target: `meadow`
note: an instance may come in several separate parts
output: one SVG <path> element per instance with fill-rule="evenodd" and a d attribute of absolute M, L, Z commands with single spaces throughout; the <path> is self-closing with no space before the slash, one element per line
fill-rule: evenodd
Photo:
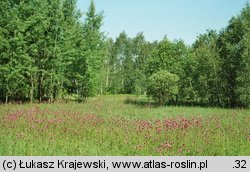
<path fill-rule="evenodd" d="M 0 156 L 48 155 L 51 156 L 55 155 L 60 156 L 74 155 L 85 156 L 111 156 L 109 155 L 132 156 L 138 155 L 145 156 L 171 155 L 180 156 L 184 155 L 201 156 L 250 156 L 250 109 L 231 109 L 196 107 L 181 107 L 175 106 L 155 107 L 142 97 L 123 95 L 116 96 L 103 96 L 90 99 L 83 103 L 71 102 L 57 102 L 53 104 L 16 104 L 0 105 Z"/>

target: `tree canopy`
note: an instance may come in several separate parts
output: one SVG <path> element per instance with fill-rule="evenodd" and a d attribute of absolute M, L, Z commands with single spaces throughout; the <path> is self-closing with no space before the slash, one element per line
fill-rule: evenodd
<path fill-rule="evenodd" d="M 0 98 L 1 102 L 21 101 L 40 102 L 47 101 L 52 102 L 59 99 L 73 99 L 82 101 L 89 97 L 104 94 L 128 94 L 147 95 L 155 100 L 160 104 L 168 103 L 228 107 L 250 107 L 250 7 L 248 2 L 239 15 L 233 17 L 225 28 L 219 31 L 211 30 L 199 35 L 193 45 L 188 46 L 181 40 L 170 41 L 167 37 L 155 42 L 150 42 L 145 39 L 143 32 L 139 33 L 134 37 L 129 37 L 124 31 L 115 39 L 109 38 L 102 30 L 103 14 L 96 11 L 94 0 L 90 4 L 89 9 L 83 13 L 76 9 L 77 0 L 46 0 L 42 1 L 32 0 L 0 0 L 0 7 Z"/>

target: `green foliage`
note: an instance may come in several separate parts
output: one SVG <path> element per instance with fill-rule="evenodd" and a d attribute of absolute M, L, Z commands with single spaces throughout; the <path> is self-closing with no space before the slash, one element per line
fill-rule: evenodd
<path fill-rule="evenodd" d="M 166 38 L 163 39 L 163 40 L 156 45 L 150 58 L 148 58 L 146 65 L 146 69 L 145 69 L 147 77 L 148 77 L 157 72 L 160 70 L 166 70 L 174 74 L 178 75 L 178 78 L 179 76 L 181 82 L 179 82 L 177 86 L 179 91 L 179 93 L 177 96 L 175 101 L 181 101 L 183 102 L 189 100 L 193 98 L 193 89 L 191 81 L 192 79 L 189 72 L 193 71 L 193 60 L 190 55 L 189 50 L 186 46 L 181 40 L 172 42 L 170 41 Z"/>
<path fill-rule="evenodd" d="M 81 95 L 85 98 L 87 97 L 96 95 L 98 92 L 98 86 L 100 86 L 100 78 L 98 77 L 100 73 L 100 70 L 102 66 L 104 61 L 103 56 L 104 58 L 104 50 L 103 41 L 104 37 L 102 32 L 100 31 L 102 24 L 102 22 L 103 18 L 101 14 L 96 14 L 95 6 L 93 1 L 92 0 L 89 9 L 86 14 L 86 17 L 85 22 L 83 26 L 83 36 L 86 43 L 84 44 L 83 49 L 84 65 L 84 69 L 85 71 L 83 75 L 83 79 L 81 82 L 81 90 L 80 88 Z"/>
<path fill-rule="evenodd" d="M 231 19 L 226 29 L 221 32 L 219 41 L 218 45 L 220 49 L 220 55 L 222 63 L 222 70 L 221 77 L 223 81 L 224 86 L 223 97 L 224 95 L 226 105 L 232 107 L 243 106 L 241 105 L 249 106 L 249 101 L 244 102 L 249 96 L 249 57 L 250 59 L 249 52 L 249 38 L 250 22 L 249 24 L 250 16 L 250 7 L 248 3 L 242 11 L 240 15 Z"/>
<path fill-rule="evenodd" d="M 150 76 L 147 81 L 147 91 L 148 95 L 152 96 L 160 105 L 164 105 L 165 104 L 167 100 L 173 100 L 178 93 L 178 85 L 179 77 L 176 75 L 164 70 L 160 70 L 160 71 Z"/>
<path fill-rule="evenodd" d="M 42 1 L 32 0 L 1 0 L 0 5 L 1 16 L 0 25 L 0 101 L 8 103 L 10 101 L 47 101 L 52 102 L 58 99 L 68 99 L 73 96 L 80 100 L 85 100 L 89 97 L 104 94 L 133 94 L 142 95 L 147 93 L 146 87 L 148 78 L 161 71 L 166 71 L 178 76 L 179 80 L 176 84 L 178 91 L 174 97 L 167 97 L 172 103 L 193 105 L 197 104 L 210 106 L 233 107 L 250 107 L 250 67 L 250 42 L 250 8 L 248 2 L 239 15 L 232 18 L 227 27 L 218 33 L 210 30 L 199 36 L 192 46 L 188 46 L 181 40 L 170 41 L 166 37 L 158 42 L 147 42 L 142 32 L 131 38 L 124 31 L 115 39 L 106 38 L 101 29 L 103 22 L 103 14 L 96 12 L 94 1 L 91 1 L 89 8 L 85 13 L 81 13 L 76 7 L 77 0 L 46 0 Z M 161 100 L 162 105 L 167 100 Z"/>
<path fill-rule="evenodd" d="M 236 81 L 238 86 L 237 87 L 236 92 L 239 96 L 239 99 L 242 105 L 246 107 L 250 106 L 250 61 L 250 16 L 250 6 L 248 3 L 245 8 L 244 8 L 242 12 L 243 28 L 244 35 L 241 41 L 240 42 L 241 45 L 243 50 L 242 49 L 241 60 L 240 69 L 237 74 L 237 78 Z"/>
<path fill-rule="evenodd" d="M 199 99 L 198 101 L 204 104 L 214 105 L 218 105 L 222 103 L 221 99 L 222 97 L 222 90 L 220 74 L 221 72 L 221 63 L 218 49 L 216 44 L 218 39 L 218 34 L 214 31 L 208 31 L 208 32 L 202 35 L 200 35 L 196 41 L 193 46 L 192 53 L 194 54 L 194 58 L 195 62 L 194 69 L 192 76 L 194 90 L 196 94 L 196 98 Z"/>
<path fill-rule="evenodd" d="M 243 49 L 242 59 L 241 68 L 242 69 L 238 72 L 238 76 L 236 80 L 238 84 L 238 86 L 236 92 L 239 96 L 239 98 L 242 104 L 247 107 L 248 106 L 250 105 L 250 67 L 250 26 L 248 32 L 248 34 L 247 32 L 242 41 L 244 51 Z"/>
<path fill-rule="evenodd" d="M 32 103 L 34 98 L 40 101 L 48 100 L 51 102 L 55 99 L 65 97 L 65 93 L 70 94 L 78 94 L 80 98 L 96 94 L 95 86 L 98 81 L 96 80 L 102 61 L 102 34 L 100 30 L 102 19 L 101 15 L 96 15 L 93 1 L 84 24 L 80 22 L 81 14 L 76 8 L 76 0 L 34 1 L 36 0 L 26 1 L 12 1 L 1 1 L 1 5 L 0 9 L 5 17 L 0 19 L 1 27 L 0 34 L 1 42 L 0 46 L 1 76 L 1 86 L 0 84 L 1 99 L 7 102 L 10 100 L 25 100 L 29 98 Z"/>

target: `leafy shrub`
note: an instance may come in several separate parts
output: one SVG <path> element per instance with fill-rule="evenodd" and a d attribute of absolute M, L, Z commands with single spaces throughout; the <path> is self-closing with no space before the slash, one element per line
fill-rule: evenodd
<path fill-rule="evenodd" d="M 174 96 L 178 94 L 178 88 L 177 84 L 179 80 L 179 77 L 176 75 L 169 72 L 165 70 L 161 70 L 158 72 L 153 74 L 148 78 L 147 83 L 147 94 L 151 96 L 156 101 L 161 105 L 163 105 L 166 103 L 168 99 L 173 99 L 174 97 Z"/>

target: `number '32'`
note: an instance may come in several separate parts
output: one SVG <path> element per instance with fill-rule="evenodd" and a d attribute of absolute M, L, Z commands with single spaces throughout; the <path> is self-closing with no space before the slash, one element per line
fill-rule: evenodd
<path fill-rule="evenodd" d="M 236 164 L 234 168 L 246 168 L 246 160 L 236 160 L 235 162 Z"/>

